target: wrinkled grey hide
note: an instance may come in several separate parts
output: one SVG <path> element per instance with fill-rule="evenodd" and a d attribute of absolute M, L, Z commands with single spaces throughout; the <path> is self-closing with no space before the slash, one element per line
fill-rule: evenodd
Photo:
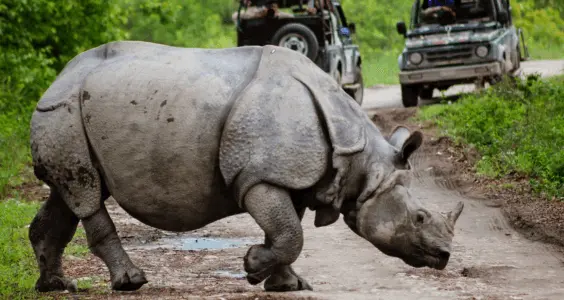
<path fill-rule="evenodd" d="M 144 272 L 133 264 L 123 249 L 113 224 L 103 203 L 110 195 L 132 216 L 153 227 L 171 231 L 189 231 L 234 214 L 249 213 L 265 233 L 265 244 L 252 246 L 243 260 L 250 284 L 265 282 L 265 290 L 280 291 L 311 289 L 310 285 L 292 270 L 291 264 L 299 257 L 303 244 L 301 221 L 306 207 L 316 211 L 315 226 L 324 226 L 334 223 L 342 213 L 349 228 L 388 255 L 398 257 L 414 267 L 428 266 L 442 270 L 448 262 L 454 225 L 463 208 L 462 203 L 445 216 L 428 210 L 409 194 L 408 158 L 422 143 L 422 134 L 400 127 L 386 140 L 356 102 L 340 89 L 336 82 L 304 56 L 288 49 L 271 46 L 222 49 L 187 49 L 142 42 L 113 42 L 81 53 L 69 63 L 39 101 L 31 123 L 31 148 L 36 176 L 51 186 L 51 195 L 31 223 L 30 238 L 41 272 L 35 288 L 40 291 L 75 289 L 75 285 L 63 275 L 60 256 L 74 234 L 78 221 L 83 223 L 90 248 L 109 268 L 113 290 L 136 290 L 147 282 Z"/>

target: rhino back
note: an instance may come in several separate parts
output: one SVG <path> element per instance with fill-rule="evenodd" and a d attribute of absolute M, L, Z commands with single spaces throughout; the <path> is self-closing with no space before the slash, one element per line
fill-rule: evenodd
<path fill-rule="evenodd" d="M 252 80 L 258 66 L 262 49 L 258 47 L 251 47 L 215 50 L 178 48 L 145 43 L 130 43 L 116 43 L 104 62 L 86 78 L 81 93 L 82 113 L 86 132 L 103 171 L 104 178 L 112 194 L 124 209 L 147 224 L 170 230 L 185 230 L 192 229 L 237 211 L 234 201 L 229 200 L 218 166 L 218 154 L 222 128 L 235 99 Z"/>

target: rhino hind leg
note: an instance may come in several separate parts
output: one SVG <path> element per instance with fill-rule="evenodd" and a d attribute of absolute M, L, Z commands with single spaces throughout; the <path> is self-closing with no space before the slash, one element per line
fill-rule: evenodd
<path fill-rule="evenodd" d="M 264 287 L 266 291 L 278 291 L 282 292 L 286 291 L 313 290 L 313 289 L 309 283 L 294 271 L 291 265 L 281 265 L 273 269 L 272 275 L 265 281 Z M 300 221 L 302 220 L 306 209 L 306 206 L 297 210 L 298 218 L 299 216 Z M 272 243 L 266 235 L 265 238 L 265 247 L 271 247 Z"/>
<path fill-rule="evenodd" d="M 136 290 L 148 282 L 143 271 L 135 266 L 123 248 L 120 240 L 117 234 L 116 228 L 107 211 L 106 207 L 102 206 L 95 214 L 82 220 L 86 233 L 89 246 L 92 252 L 104 261 L 110 272 L 112 289 L 123 291 L 131 291 Z"/>
<path fill-rule="evenodd" d="M 296 211 L 288 192 L 281 188 L 266 184 L 258 184 L 251 188 L 247 193 L 244 199 L 244 205 L 249 213 L 266 234 L 265 244 L 251 246 L 244 258 L 245 271 L 248 273 L 247 280 L 250 284 L 255 285 L 263 281 L 272 275 L 273 279 L 265 283 L 265 289 L 280 290 L 294 290 L 308 286 L 304 280 L 300 281 L 293 271 L 290 266 L 298 257 L 303 247 L 303 234 L 300 217 Z"/>
<path fill-rule="evenodd" d="M 30 239 L 36 254 L 42 276 L 38 281 L 36 289 L 41 291 L 56 290 L 77 290 L 62 275 L 60 268 L 61 255 L 64 249 L 74 234 L 78 221 L 82 221 L 86 234 L 88 245 L 92 253 L 101 258 L 109 269 L 113 289 L 130 291 L 138 289 L 147 282 L 144 273 L 133 264 L 121 244 L 114 224 L 109 215 L 103 202 L 110 195 L 105 189 L 100 177 L 91 164 L 84 163 L 78 167 L 66 165 L 69 174 L 87 174 L 77 179 L 69 175 L 64 179 L 58 176 L 53 166 L 46 167 L 40 164 L 36 165 L 36 175 L 47 182 L 52 188 L 52 194 L 30 226 Z M 97 203 L 98 207 L 94 212 L 84 216 L 80 208 L 90 205 L 89 211 L 94 209 L 92 203 Z M 76 203 L 71 208 L 68 203 Z"/>
<path fill-rule="evenodd" d="M 72 212 L 64 202 L 58 191 L 52 187 L 49 198 L 42 206 L 32 221 L 29 228 L 29 239 L 32 245 L 40 271 L 40 276 L 35 285 L 35 289 L 40 292 L 60 291 L 67 290 L 75 293 L 77 289 L 76 283 L 66 278 L 65 278 L 62 268 L 62 257 L 64 250 L 74 235 L 78 224 L 79 220 Z"/>

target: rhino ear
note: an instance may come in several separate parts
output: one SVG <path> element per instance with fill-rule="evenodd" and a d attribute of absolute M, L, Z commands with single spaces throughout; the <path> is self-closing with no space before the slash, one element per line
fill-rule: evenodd
<path fill-rule="evenodd" d="M 402 166 L 406 166 L 408 162 L 409 157 L 421 146 L 423 139 L 423 134 L 419 131 L 410 132 L 409 129 L 403 126 L 399 126 L 394 129 L 388 140 L 390 144 L 399 150 L 395 158 L 395 163 Z"/>
<path fill-rule="evenodd" d="M 464 203 L 461 201 L 459 201 L 454 209 L 447 214 L 447 219 L 451 222 L 452 226 L 454 226 L 464 208 Z"/>
<path fill-rule="evenodd" d="M 402 149 L 401 148 L 404 143 L 409 137 L 411 133 L 409 129 L 407 127 L 403 126 L 396 126 L 390 135 L 388 139 L 388 142 L 393 146 L 398 149 Z"/>

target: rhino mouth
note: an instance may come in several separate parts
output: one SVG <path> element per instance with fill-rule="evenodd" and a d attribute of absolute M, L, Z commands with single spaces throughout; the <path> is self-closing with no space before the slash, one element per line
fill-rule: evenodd
<path fill-rule="evenodd" d="M 449 261 L 450 253 L 442 250 L 437 250 L 433 254 L 429 253 L 422 253 L 422 255 L 417 255 L 415 258 L 413 257 L 403 259 L 404 262 L 413 267 L 418 268 L 425 267 L 429 267 L 434 269 L 441 270 L 445 269 Z"/>

